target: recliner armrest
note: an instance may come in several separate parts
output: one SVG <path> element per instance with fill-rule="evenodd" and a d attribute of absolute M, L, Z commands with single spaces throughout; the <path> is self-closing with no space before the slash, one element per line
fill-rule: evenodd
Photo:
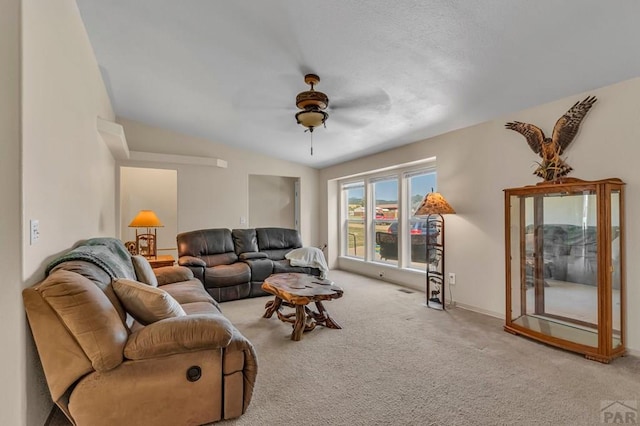
<path fill-rule="evenodd" d="M 181 353 L 206 349 L 223 348 L 228 346 L 231 341 L 235 328 L 228 319 L 221 315 L 199 314 L 170 318 L 150 324 L 130 335 L 124 349 L 125 357 L 132 360 L 137 360 L 161 357 Z"/>
<path fill-rule="evenodd" d="M 268 254 L 261 252 L 246 252 L 240 254 L 239 257 L 242 260 L 261 259 L 268 258 Z"/>
<path fill-rule="evenodd" d="M 180 256 L 178 262 L 180 266 L 196 266 L 207 267 L 206 262 L 202 259 L 197 257 L 191 256 Z"/>
<path fill-rule="evenodd" d="M 194 274 L 189 268 L 182 266 L 168 266 L 154 269 L 153 271 L 156 276 L 159 286 L 174 283 L 185 281 L 188 281 L 194 278 Z"/>

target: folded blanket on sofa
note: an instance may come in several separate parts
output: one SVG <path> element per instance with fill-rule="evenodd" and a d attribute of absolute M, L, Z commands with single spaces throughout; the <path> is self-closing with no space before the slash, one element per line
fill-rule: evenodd
<path fill-rule="evenodd" d="M 329 269 L 323 253 L 319 248 L 313 247 L 303 247 L 292 250 L 285 255 L 285 258 L 289 260 L 292 266 L 311 267 L 318 268 L 321 272 L 320 279 L 327 279 Z"/>
<path fill-rule="evenodd" d="M 101 237 L 87 240 L 67 253 L 56 259 L 49 264 L 46 269 L 46 275 L 48 275 L 54 267 L 64 262 L 74 260 L 83 260 L 94 264 L 102 269 L 112 278 L 123 278 L 135 280 L 136 277 L 130 255 L 121 240 L 113 238 Z"/>

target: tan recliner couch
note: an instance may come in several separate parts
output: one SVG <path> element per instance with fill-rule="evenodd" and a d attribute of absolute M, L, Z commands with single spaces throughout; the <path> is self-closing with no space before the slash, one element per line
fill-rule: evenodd
<path fill-rule="evenodd" d="M 250 403 L 257 371 L 256 357 L 252 345 L 222 314 L 218 305 L 188 269 L 183 267 L 167 267 L 153 270 L 138 257 L 134 257 L 138 281 L 154 281 L 180 304 L 186 315 L 160 320 L 144 326 L 131 318 L 115 293 L 113 271 L 86 260 L 66 260 L 55 265 L 43 281 L 23 291 L 23 298 L 29 322 L 42 364 L 52 399 L 75 425 L 198 425 L 241 416 Z"/>

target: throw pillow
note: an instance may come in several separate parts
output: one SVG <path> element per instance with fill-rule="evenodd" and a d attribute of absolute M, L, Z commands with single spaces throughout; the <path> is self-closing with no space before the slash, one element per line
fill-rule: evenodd
<path fill-rule="evenodd" d="M 139 255 L 135 255 L 131 257 L 138 282 L 139 281 L 154 287 L 158 287 L 158 283 L 157 278 L 148 260 L 143 256 Z"/>
<path fill-rule="evenodd" d="M 117 279 L 112 284 L 116 294 L 127 311 L 139 322 L 144 325 L 150 324 L 163 319 L 187 315 L 179 304 L 170 294 L 160 288 L 152 287 L 146 284 L 135 281 L 124 279 Z"/>

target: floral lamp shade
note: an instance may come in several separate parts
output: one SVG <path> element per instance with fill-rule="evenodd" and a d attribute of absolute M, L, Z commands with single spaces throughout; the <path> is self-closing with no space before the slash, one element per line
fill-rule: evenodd
<path fill-rule="evenodd" d="M 417 209 L 414 215 L 418 216 L 434 214 L 455 214 L 455 211 L 441 194 L 437 192 L 431 192 L 426 195 Z"/>

